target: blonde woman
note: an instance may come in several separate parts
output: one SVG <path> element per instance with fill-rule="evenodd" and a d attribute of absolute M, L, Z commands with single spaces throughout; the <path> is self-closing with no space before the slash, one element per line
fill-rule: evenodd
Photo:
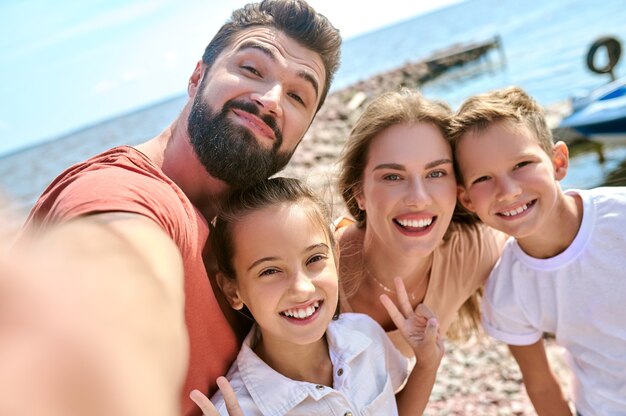
<path fill-rule="evenodd" d="M 379 300 L 379 296 L 385 294 L 397 302 L 397 291 L 394 281 L 395 276 L 402 279 L 413 308 L 424 302 L 438 317 L 441 333 L 457 338 L 468 334 L 479 325 L 478 295 L 501 251 L 505 237 L 480 223 L 457 205 L 457 190 L 451 150 L 447 133 L 452 111 L 444 104 L 426 100 L 418 92 L 403 91 L 383 94 L 370 103 L 352 130 L 342 156 L 339 188 L 352 218 L 340 218 L 336 223 L 336 235 L 340 249 L 340 273 L 344 295 L 341 310 L 366 313 L 380 323 L 397 347 L 407 356 L 412 356 L 412 351 L 403 339 Z"/>

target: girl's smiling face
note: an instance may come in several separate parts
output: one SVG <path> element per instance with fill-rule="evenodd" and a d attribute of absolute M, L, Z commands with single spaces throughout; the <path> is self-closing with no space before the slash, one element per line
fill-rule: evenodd
<path fill-rule="evenodd" d="M 312 343 L 322 338 L 330 321 L 335 313 L 338 301 L 338 274 L 330 239 L 314 212 L 313 204 L 309 202 L 297 203 L 279 203 L 247 214 L 234 225 L 233 232 L 234 255 L 233 262 L 236 279 L 230 282 L 235 286 L 231 296 L 231 304 L 235 307 L 247 306 L 260 328 L 264 344 L 274 343 L 281 348 L 288 348 L 289 344 L 303 345 Z"/>

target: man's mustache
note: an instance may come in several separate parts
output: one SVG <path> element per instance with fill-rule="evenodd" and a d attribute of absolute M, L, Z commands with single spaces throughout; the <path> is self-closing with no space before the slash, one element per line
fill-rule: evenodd
<path fill-rule="evenodd" d="M 276 120 L 273 116 L 268 114 L 260 115 L 261 111 L 257 105 L 251 102 L 238 101 L 234 100 L 230 100 L 224 104 L 223 109 L 224 113 L 231 109 L 237 109 L 245 111 L 258 117 L 269 127 L 272 129 L 276 138 L 279 142 L 282 142 L 282 132 L 278 129 Z"/>

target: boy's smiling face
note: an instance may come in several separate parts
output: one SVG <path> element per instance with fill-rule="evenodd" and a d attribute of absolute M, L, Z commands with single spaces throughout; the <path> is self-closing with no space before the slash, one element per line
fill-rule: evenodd
<path fill-rule="evenodd" d="M 556 207 L 562 194 L 558 181 L 565 177 L 568 165 L 568 151 L 564 143 L 560 142 L 555 145 L 550 156 L 541 148 L 536 137 L 526 126 L 509 121 L 500 121 L 491 125 L 484 131 L 466 133 L 460 140 L 457 147 L 456 156 L 463 182 L 458 188 L 459 199 L 464 206 L 478 215 L 483 222 L 518 239 L 530 238 L 540 236 L 547 221 L 557 220 L 553 216 L 558 213 Z"/>

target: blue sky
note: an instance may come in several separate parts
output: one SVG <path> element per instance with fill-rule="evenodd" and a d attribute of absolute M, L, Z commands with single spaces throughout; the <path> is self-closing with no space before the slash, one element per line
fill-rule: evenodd
<path fill-rule="evenodd" d="M 245 4 L 246 0 L 102 0 L 70 1 L 66 0 L 0 0 L 0 155 L 50 139 L 89 125 L 183 93 L 189 76 L 207 43 L 232 10 Z M 346 39 L 459 1 L 455 0 L 422 1 L 412 0 L 385 0 L 385 7 L 367 7 L 362 0 L 309 0 L 310 4 L 330 19 Z"/>

